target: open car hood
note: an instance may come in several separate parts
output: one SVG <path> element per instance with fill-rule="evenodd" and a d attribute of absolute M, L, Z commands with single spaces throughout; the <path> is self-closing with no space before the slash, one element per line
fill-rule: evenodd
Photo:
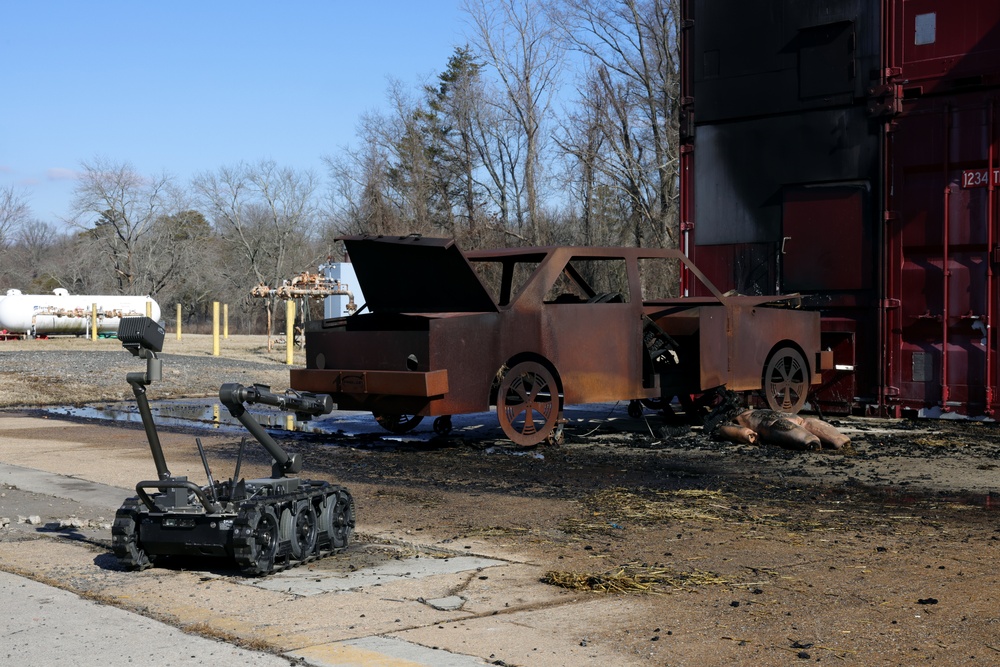
<path fill-rule="evenodd" d="M 352 236 L 342 238 L 370 312 L 391 313 L 497 312 L 498 307 L 463 254 L 452 239 L 427 238 L 417 237 Z"/>

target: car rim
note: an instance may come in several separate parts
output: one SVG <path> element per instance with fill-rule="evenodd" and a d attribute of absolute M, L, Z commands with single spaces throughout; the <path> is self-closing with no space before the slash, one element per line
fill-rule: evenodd
<path fill-rule="evenodd" d="M 398 434 L 406 433 L 412 430 L 422 421 L 423 417 L 419 415 L 385 414 L 379 413 L 373 413 L 377 423 L 385 429 L 393 433 Z"/>
<path fill-rule="evenodd" d="M 500 386 L 497 399 L 497 412 L 503 431 L 516 444 L 523 446 L 533 446 L 545 440 L 554 428 L 559 415 L 558 394 L 555 380 L 551 372 L 544 366 L 536 362 L 522 362 L 517 364 L 505 374 Z"/>
<path fill-rule="evenodd" d="M 764 385 L 765 397 L 770 408 L 776 411 L 794 413 L 798 412 L 803 406 L 806 400 L 809 384 L 809 372 L 804 360 L 799 352 L 791 348 L 782 348 L 772 356 L 766 368 Z"/>

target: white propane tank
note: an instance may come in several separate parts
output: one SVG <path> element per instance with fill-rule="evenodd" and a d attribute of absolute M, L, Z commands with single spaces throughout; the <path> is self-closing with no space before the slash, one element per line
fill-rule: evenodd
<path fill-rule="evenodd" d="M 160 319 L 160 308 L 154 300 L 147 296 L 86 295 L 71 295 L 64 289 L 53 290 L 53 295 L 25 295 L 16 290 L 8 290 L 7 295 L 0 300 L 0 329 L 30 337 L 55 334 L 74 335 L 86 335 L 89 331 L 93 304 L 97 304 L 97 328 L 99 334 L 116 334 L 121 317 L 127 316 L 146 316 L 146 303 L 151 303 L 151 315 L 154 320 Z"/>

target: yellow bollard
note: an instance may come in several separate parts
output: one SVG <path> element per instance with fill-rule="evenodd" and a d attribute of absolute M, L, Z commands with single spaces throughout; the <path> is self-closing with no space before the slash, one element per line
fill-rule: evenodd
<path fill-rule="evenodd" d="M 182 338 L 182 306 L 179 302 L 176 305 L 176 338 L 179 342 Z"/>
<path fill-rule="evenodd" d="M 294 334 L 295 312 L 295 300 L 289 299 L 286 303 L 286 365 L 293 365 L 294 361 Z"/>
<path fill-rule="evenodd" d="M 229 336 L 228 317 L 228 304 L 223 304 L 223 339 L 228 340 Z"/>
<path fill-rule="evenodd" d="M 219 302 L 215 301 L 213 304 L 213 356 L 220 356 L 219 327 L 219 320 L 220 313 Z"/>
<path fill-rule="evenodd" d="M 97 319 L 98 307 L 96 303 L 92 303 L 91 320 L 91 339 L 95 342 L 98 338 L 98 334 Z"/>

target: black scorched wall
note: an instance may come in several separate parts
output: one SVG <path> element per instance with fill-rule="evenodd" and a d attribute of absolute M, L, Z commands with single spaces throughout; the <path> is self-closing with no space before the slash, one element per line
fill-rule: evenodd
<path fill-rule="evenodd" d="M 808 228 L 783 229 L 783 209 L 789 200 L 799 200 L 803 188 L 858 188 L 864 206 L 850 238 L 870 236 L 879 147 L 878 125 L 867 113 L 866 91 L 878 74 L 879 34 L 878 3 L 859 0 L 714 0 L 689 3 L 692 35 L 689 55 L 694 94 L 694 243 L 699 246 L 746 244 L 717 262 L 706 252 L 704 269 L 727 286 L 749 292 L 772 293 L 817 282 L 812 278 L 787 277 L 803 285 L 786 285 L 781 270 L 781 254 L 813 255 L 827 243 Z M 848 290 L 871 283 L 872 262 L 864 261 L 863 278 L 855 273 L 841 280 L 831 274 L 832 284 L 821 286 Z M 819 265 L 837 263 L 832 255 Z"/>

